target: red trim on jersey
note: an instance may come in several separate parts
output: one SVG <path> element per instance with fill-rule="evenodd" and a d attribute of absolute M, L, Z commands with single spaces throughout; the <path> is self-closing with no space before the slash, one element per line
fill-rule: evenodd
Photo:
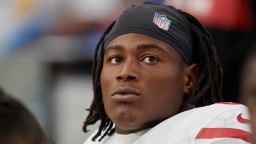
<path fill-rule="evenodd" d="M 244 123 L 249 124 L 250 122 L 250 120 L 242 117 L 242 113 L 241 113 L 237 116 L 237 120 L 241 123 Z"/>
<path fill-rule="evenodd" d="M 221 138 L 233 138 L 243 140 L 250 143 L 252 141 L 249 138 L 249 137 L 251 134 L 251 133 L 240 129 L 230 128 L 202 128 L 198 134 L 195 139 L 204 139 Z"/>

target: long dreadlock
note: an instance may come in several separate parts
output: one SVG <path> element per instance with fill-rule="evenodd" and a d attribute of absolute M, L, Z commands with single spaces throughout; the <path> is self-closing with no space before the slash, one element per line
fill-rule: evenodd
<path fill-rule="evenodd" d="M 192 90 L 189 99 L 185 100 L 184 105 L 184 109 L 182 110 L 187 110 L 192 108 L 197 107 L 203 106 L 215 103 L 216 102 L 222 101 L 221 92 L 222 91 L 223 73 L 222 67 L 219 60 L 214 43 L 211 36 L 207 30 L 201 25 L 199 21 L 189 14 L 182 11 L 178 10 L 180 12 L 185 16 L 190 23 L 192 36 L 193 40 L 193 63 L 197 63 L 199 65 L 198 72 L 198 79 L 196 84 Z"/>
<path fill-rule="evenodd" d="M 94 98 L 92 103 L 89 109 L 87 109 L 89 112 L 85 122 L 84 121 L 83 131 L 86 132 L 88 131 L 87 128 L 88 125 L 95 124 L 98 120 L 102 120 L 101 121 L 98 132 L 96 134 L 92 139 L 94 141 L 99 136 L 100 136 L 102 131 L 106 130 L 102 137 L 101 137 L 99 141 L 103 138 L 108 134 L 110 135 L 114 132 L 112 128 L 113 127 L 113 123 L 112 122 L 108 117 L 105 112 L 102 100 L 101 86 L 100 83 L 100 76 L 103 64 L 104 50 L 104 45 L 103 41 L 107 33 L 108 34 L 110 32 L 115 23 L 115 20 L 107 29 L 104 33 L 99 42 L 97 45 L 95 52 L 93 68 L 93 76 L 92 74 L 93 84 Z"/>
<path fill-rule="evenodd" d="M 212 39 L 210 35 L 207 31 L 194 17 L 187 13 L 177 10 L 180 12 L 186 17 L 190 24 L 192 37 L 193 41 L 193 63 L 197 63 L 199 66 L 197 76 L 198 76 L 198 80 L 196 84 L 193 88 L 191 92 L 189 97 L 184 97 L 184 102 L 181 111 L 187 110 L 192 108 L 197 107 L 208 105 L 222 100 L 221 96 L 222 84 L 222 68 L 216 53 L 216 49 Z M 111 30 L 116 22 L 113 22 L 105 32 L 99 42 L 97 46 L 95 55 L 94 59 L 93 74 L 93 82 L 94 98 L 92 103 L 89 109 L 88 108 L 89 114 L 84 122 L 83 131 L 88 132 L 87 127 L 92 124 L 95 124 L 99 119 L 101 122 L 98 131 L 92 139 L 94 141 L 101 135 L 99 141 L 103 139 L 106 135 L 112 135 L 114 132 L 113 123 L 106 114 L 104 108 L 102 100 L 102 96 L 100 83 L 100 79 L 101 71 L 103 66 L 104 48 L 104 43 L 103 41 L 105 37 Z M 101 137 L 102 131 L 104 133 Z"/>

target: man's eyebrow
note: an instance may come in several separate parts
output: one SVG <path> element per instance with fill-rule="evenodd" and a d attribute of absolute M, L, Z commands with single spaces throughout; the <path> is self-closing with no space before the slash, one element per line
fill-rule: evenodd
<path fill-rule="evenodd" d="M 160 46 L 153 44 L 142 44 L 138 46 L 139 51 L 140 50 L 144 50 L 142 51 L 146 50 L 155 49 L 162 52 L 166 53 L 166 50 Z"/>
<path fill-rule="evenodd" d="M 106 47 L 104 51 L 105 53 L 112 50 L 116 50 L 121 51 L 125 49 L 120 45 L 114 45 L 112 46 Z"/>

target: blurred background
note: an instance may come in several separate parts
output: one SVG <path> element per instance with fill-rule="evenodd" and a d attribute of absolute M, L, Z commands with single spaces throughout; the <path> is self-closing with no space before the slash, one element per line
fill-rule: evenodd
<path fill-rule="evenodd" d="M 21 100 L 33 113 L 38 119 L 45 131 L 59 144 L 82 143 L 89 135 L 82 132 L 82 126 L 87 113 L 85 109 L 89 107 L 93 96 L 92 89 L 91 72 L 93 56 L 96 45 L 100 37 L 106 28 L 114 19 L 120 15 L 123 10 L 134 4 L 140 3 L 146 0 L 109 0 L 107 1 L 99 0 L 0 0 L 0 86 L 4 88 L 7 92 Z M 244 57 L 249 49 L 255 44 L 255 20 L 256 0 L 147 0 L 148 2 L 161 3 L 171 5 L 190 13 L 199 19 L 207 28 L 213 36 L 222 63 L 224 68 L 224 85 L 223 96 L 225 101 L 239 101 L 239 76 Z M 92 131 L 97 126 L 91 126 Z"/>

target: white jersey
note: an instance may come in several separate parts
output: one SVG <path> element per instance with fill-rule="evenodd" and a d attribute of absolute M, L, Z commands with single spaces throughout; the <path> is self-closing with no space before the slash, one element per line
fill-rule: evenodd
<path fill-rule="evenodd" d="M 158 144 L 156 143 L 165 144 L 249 144 L 250 142 L 249 135 L 251 134 L 251 130 L 249 124 L 249 116 L 246 107 L 240 104 L 232 103 L 218 103 L 213 105 L 197 108 L 183 112 L 172 117 L 166 120 L 147 131 L 143 135 L 139 136 L 134 140 L 134 136 L 130 136 L 133 141 L 129 144 Z M 90 136 L 84 144 L 103 144 L 112 143 L 109 141 L 113 140 L 113 137 L 117 137 L 118 134 L 113 134 L 115 135 L 105 137 L 102 142 L 92 142 Z M 120 140 L 119 144 L 123 144 L 122 139 L 118 139 Z"/>

